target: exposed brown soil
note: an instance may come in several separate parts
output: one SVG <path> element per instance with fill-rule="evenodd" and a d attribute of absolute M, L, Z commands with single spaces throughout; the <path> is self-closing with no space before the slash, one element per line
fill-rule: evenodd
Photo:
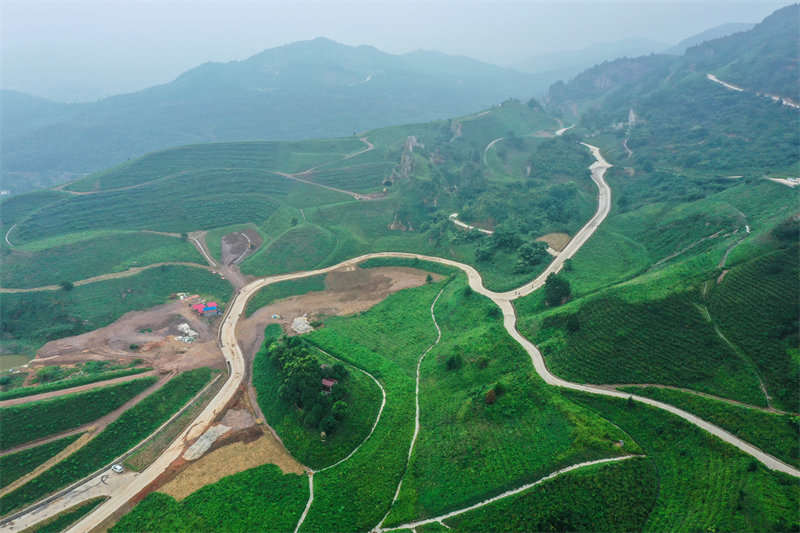
<path fill-rule="evenodd" d="M 230 233 L 222 237 L 221 249 L 222 255 L 222 264 L 229 265 L 235 262 L 238 264 L 242 260 L 249 255 L 255 252 L 263 243 L 263 238 L 256 230 L 248 228 L 242 231 Z"/>
<path fill-rule="evenodd" d="M 138 358 L 158 372 L 183 371 L 204 366 L 223 368 L 225 362 L 216 340 L 216 322 L 196 316 L 191 310 L 187 302 L 177 301 L 146 310 L 129 312 L 108 326 L 80 335 L 49 342 L 38 351 L 37 356 L 29 365 L 57 365 L 81 363 L 92 360 L 131 361 Z M 195 343 L 185 343 L 174 338 L 182 333 L 176 327 L 182 323 L 188 323 L 198 334 Z M 139 349 L 131 349 L 130 345 L 138 345 Z"/>
<path fill-rule="evenodd" d="M 571 239 L 569 235 L 565 233 L 551 233 L 538 238 L 535 240 L 546 242 L 549 246 L 551 248 L 558 252 L 560 252 L 564 249 Z"/>
<path fill-rule="evenodd" d="M 382 301 L 391 294 L 403 289 L 424 285 L 428 273 L 419 269 L 404 267 L 385 267 L 364 269 L 354 266 L 328 273 L 325 282 L 326 290 L 287 298 L 274 302 L 258 310 L 248 318 L 239 320 L 236 334 L 250 369 L 252 358 L 263 342 L 265 328 L 268 324 L 277 323 L 289 334 L 293 334 L 290 328 L 293 319 L 307 313 L 323 321 L 326 316 L 351 315 L 368 309 Z M 435 280 L 442 279 L 439 275 L 431 274 Z M 278 314 L 278 320 L 271 317 Z"/>
<path fill-rule="evenodd" d="M 180 500 L 206 485 L 213 483 L 227 476 L 269 463 L 275 464 L 285 473 L 303 474 L 304 468 L 290 456 L 269 431 L 264 431 L 260 426 L 253 426 L 247 429 L 227 434 L 215 444 L 215 448 L 196 461 L 192 462 L 159 490 Z"/>

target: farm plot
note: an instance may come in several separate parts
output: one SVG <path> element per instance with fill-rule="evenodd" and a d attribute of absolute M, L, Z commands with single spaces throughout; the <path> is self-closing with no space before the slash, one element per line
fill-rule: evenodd
<path fill-rule="evenodd" d="M 357 151 L 363 145 L 358 139 L 343 138 L 289 142 L 248 142 L 201 144 L 189 145 L 151 153 L 128 163 L 86 177 L 67 186 L 67 190 L 86 191 L 115 189 L 149 182 L 188 171 L 208 170 L 216 168 L 258 170 L 277 170 L 285 172 L 297 172 L 326 161 L 339 159 L 348 153 Z"/>
<path fill-rule="evenodd" d="M 4 428 L 0 435 L 0 450 L 6 450 L 22 444 L 73 429 L 104 416 L 125 404 L 129 400 L 147 389 L 157 381 L 157 377 L 148 377 L 84 392 L 63 396 L 49 400 L 43 400 L 0 409 L 0 419 Z"/>
<path fill-rule="evenodd" d="M 316 170 L 310 173 L 307 179 L 316 183 L 336 188 L 358 192 L 370 192 L 382 189 L 384 179 L 388 176 L 395 165 L 391 163 L 380 162 L 378 163 L 370 163 L 334 169 Z"/>
<path fill-rule="evenodd" d="M 617 532 L 642 531 L 658 494 L 658 481 L 652 460 L 641 458 L 579 469 L 548 481 L 525 492 L 446 520 L 446 524 L 455 531 L 594 531 Z"/>
<path fill-rule="evenodd" d="M 269 285 L 258 291 L 248 302 L 245 315 L 249 317 L 257 310 L 277 300 L 290 296 L 325 290 L 325 275 L 320 275 L 296 279 Z"/>
<path fill-rule="evenodd" d="M 656 399 L 679 407 L 717 425 L 766 452 L 789 464 L 800 467 L 800 421 L 796 416 L 773 413 L 732 404 L 679 391 L 652 387 L 621 387 L 620 390 Z"/>
<path fill-rule="evenodd" d="M 336 245 L 336 237 L 328 231 L 320 227 L 312 225 L 301 225 L 291 229 L 272 242 L 267 246 L 246 260 L 240 265 L 243 273 L 259 276 L 305 270 L 311 269 L 318 265 L 332 252 Z"/>
<path fill-rule="evenodd" d="M 293 474 L 283 474 L 275 465 L 267 464 L 225 478 L 201 489 L 179 502 L 170 496 L 157 492 L 151 493 L 111 529 L 112 533 L 151 531 L 204 531 L 249 533 L 253 531 L 280 532 L 292 531 L 304 509 L 308 496 L 308 484 L 305 476 Z"/>
<path fill-rule="evenodd" d="M 626 436 L 612 425 L 561 397 L 538 378 L 531 367 L 529 356 L 505 331 L 499 309 L 488 299 L 468 291 L 465 276 L 460 275 L 443 292 L 434 309 L 437 321 L 442 329 L 442 340 L 423 360 L 420 371 L 420 434 L 399 497 L 384 525 L 393 526 L 414 520 L 428 518 L 471 505 L 505 491 L 539 479 L 554 470 L 579 462 L 639 452 L 635 443 L 614 446 Z"/>
<path fill-rule="evenodd" d="M 83 434 L 76 434 L 25 450 L 0 457 L 0 470 L 3 474 L 0 477 L 0 488 L 4 488 L 52 458 L 80 437 Z"/>
<path fill-rule="evenodd" d="M 402 476 L 414 427 L 414 378 L 417 359 L 436 338 L 436 330 L 430 319 L 430 305 L 441 287 L 440 282 L 396 293 L 363 314 L 350 318 L 332 317 L 326 323 L 326 327 L 307 336 L 312 343 L 352 365 L 370 372 L 382 383 L 386 392 L 386 404 L 381 418 L 372 435 L 350 459 L 328 470 L 314 474 L 315 493 L 313 504 L 301 529 L 311 531 L 366 530 L 376 525 L 388 510 L 398 482 Z"/>
<path fill-rule="evenodd" d="M 793 247 L 764 255 L 734 268 L 711 291 L 708 304 L 709 312 L 725 336 L 751 359 L 766 382 L 767 391 L 772 396 L 774 405 L 795 412 L 800 412 L 800 399 L 797 394 L 800 389 L 800 367 L 797 363 L 799 336 L 797 318 L 800 313 L 800 285 L 796 282 L 800 276 L 798 265 L 798 246 Z"/>
<path fill-rule="evenodd" d="M 150 368 L 129 368 L 127 369 L 96 373 L 92 372 L 87 372 L 82 369 L 78 371 L 78 375 L 71 375 L 57 381 L 33 386 L 14 388 L 7 391 L 0 392 L 0 401 L 24 397 L 81 386 L 94 383 L 142 373 L 151 370 Z M 103 365 L 98 365 L 102 368 Z"/>
<path fill-rule="evenodd" d="M 755 378 L 742 360 L 718 336 L 700 309 L 699 292 L 673 294 L 663 299 L 639 302 L 627 300 L 626 290 L 614 290 L 576 302 L 543 317 L 538 328 L 530 321 L 524 322 L 521 327 L 539 347 L 554 373 L 572 381 L 596 383 L 655 383 L 688 388 L 757 405 L 765 405 L 765 399 Z"/>
<path fill-rule="evenodd" d="M 797 510 L 800 506 L 800 485 L 796 479 L 786 474 L 769 470 L 749 456 L 698 428 L 669 413 L 644 405 L 623 400 L 565 390 L 564 395 L 588 407 L 618 426 L 637 442 L 655 465 L 658 482 L 658 497 L 643 531 L 687 531 L 696 530 L 759 531 L 788 531 L 799 526 Z"/>
<path fill-rule="evenodd" d="M 127 278 L 113 279 L 74 287 L 71 291 L 48 291 L 25 293 L 0 294 L 0 324 L 5 334 L 2 344 L 15 344 L 18 350 L 33 351 L 48 341 L 82 333 L 106 326 L 129 311 L 146 309 L 167 302 L 170 295 L 182 290 L 189 290 L 222 301 L 228 301 L 233 290 L 228 282 L 205 270 L 183 266 L 166 266 L 162 265 Z"/>
<path fill-rule="evenodd" d="M 119 272 L 134 266 L 142 266 L 162 262 L 193 262 L 202 264 L 204 260 L 192 245 L 177 238 L 162 235 L 137 232 L 108 235 L 81 241 L 78 247 L 74 242 L 38 251 L 28 251 L 23 247 L 11 249 L 0 248 L 0 260 L 3 266 L 0 276 L 0 282 L 4 288 L 21 288 L 54 285 L 64 281 L 72 282 L 107 273 Z"/>
<path fill-rule="evenodd" d="M 212 376 L 212 371 L 207 368 L 200 368 L 176 376 L 160 389 L 152 394 L 124 413 L 86 445 L 36 478 L 10 493 L 0 498 L 0 511 L 4 514 L 34 502 L 47 495 L 97 470 L 124 453 L 151 434 L 202 389 Z"/>
<path fill-rule="evenodd" d="M 239 223 L 265 220 L 280 204 L 280 199 L 290 192 L 291 184 L 285 178 L 260 171 L 217 169 L 186 173 L 130 189 L 104 192 L 96 194 L 73 196 L 44 207 L 21 222 L 15 230 L 15 237 L 22 242 L 33 241 L 44 237 L 102 228 L 125 229 L 146 229 L 170 232 L 186 232 Z"/>

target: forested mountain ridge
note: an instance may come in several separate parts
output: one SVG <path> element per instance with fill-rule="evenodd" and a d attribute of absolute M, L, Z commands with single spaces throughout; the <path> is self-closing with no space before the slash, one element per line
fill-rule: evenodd
<path fill-rule="evenodd" d="M 270 49 L 244 60 L 225 63 L 207 63 L 188 71 L 167 84 L 86 104 L 60 104 L 14 92 L 2 91 L 3 122 L 2 149 L 4 187 L 13 193 L 63 182 L 63 173 L 86 174 L 152 151 L 186 143 L 249 140 L 283 140 L 339 136 L 382 126 L 458 116 L 495 104 L 509 97 L 529 98 L 537 89 L 535 76 L 469 59 L 422 51 L 397 56 L 366 46 L 350 47 L 323 38 Z"/>

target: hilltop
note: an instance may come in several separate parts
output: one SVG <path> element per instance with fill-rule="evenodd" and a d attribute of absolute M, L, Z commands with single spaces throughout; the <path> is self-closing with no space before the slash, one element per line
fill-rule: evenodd
<path fill-rule="evenodd" d="M 270 49 L 241 61 L 203 64 L 184 73 L 170 83 L 89 103 L 61 104 L 9 91 L 2 92 L 3 122 L 2 149 L 4 188 L 14 193 L 64 182 L 73 177 L 96 171 L 157 149 L 197 142 L 304 139 L 347 135 L 376 127 L 459 116 L 513 97 L 526 99 L 546 88 L 535 76 L 465 58 L 423 51 L 394 56 L 369 46 L 352 47 L 321 38 Z"/>

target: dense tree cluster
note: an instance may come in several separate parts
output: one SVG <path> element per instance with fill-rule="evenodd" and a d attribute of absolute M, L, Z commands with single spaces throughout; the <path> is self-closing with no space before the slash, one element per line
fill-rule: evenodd
<path fill-rule="evenodd" d="M 270 363 L 279 371 L 282 381 L 279 390 L 280 396 L 304 412 L 303 421 L 306 426 L 319 429 L 329 435 L 336 429 L 337 423 L 346 416 L 348 406 L 344 400 L 347 396 L 346 385 L 347 372 L 343 365 L 337 363 L 332 366 L 321 365 L 319 359 L 311 353 L 298 337 L 281 337 L 270 345 L 268 352 Z M 334 379 L 339 381 L 331 387 L 329 394 L 323 394 L 322 378 Z"/>
<path fill-rule="evenodd" d="M 550 273 L 547 278 L 545 284 L 545 300 L 548 306 L 552 307 L 560 305 L 570 298 L 571 292 L 570 286 L 567 280 L 559 276 L 554 273 Z"/>

